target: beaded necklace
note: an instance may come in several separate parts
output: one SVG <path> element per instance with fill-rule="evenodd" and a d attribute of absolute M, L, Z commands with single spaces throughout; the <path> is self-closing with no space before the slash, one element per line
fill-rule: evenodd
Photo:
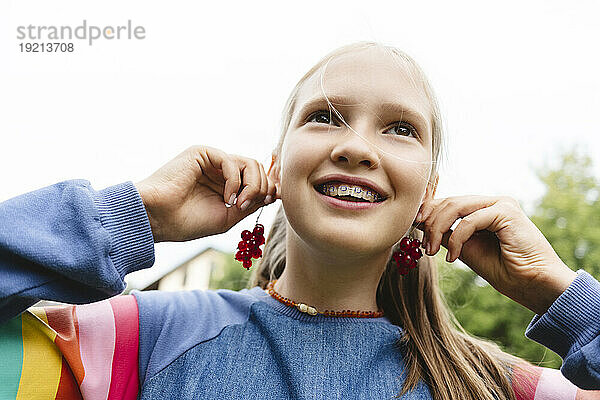
<path fill-rule="evenodd" d="M 316 309 L 315 307 L 309 306 L 303 303 L 297 303 L 292 300 L 282 296 L 274 290 L 274 285 L 277 279 L 268 282 L 267 289 L 266 289 L 269 294 L 281 303 L 291 307 L 295 307 L 302 312 L 314 316 L 318 314 L 322 314 L 326 316 L 345 317 L 370 318 L 377 318 L 383 316 L 383 311 L 353 311 L 349 310 L 337 311 L 327 310 L 323 312 Z"/>

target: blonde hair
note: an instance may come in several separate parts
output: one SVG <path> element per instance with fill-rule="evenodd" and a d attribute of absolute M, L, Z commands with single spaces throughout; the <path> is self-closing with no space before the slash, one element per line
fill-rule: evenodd
<path fill-rule="evenodd" d="M 418 262 L 418 266 L 401 279 L 390 259 L 378 285 L 376 297 L 378 305 L 390 321 L 402 328 L 403 336 L 397 344 L 398 349 L 406 348 L 405 362 L 408 368 L 408 374 L 398 397 L 413 389 L 421 378 L 428 384 L 434 399 L 445 400 L 463 399 L 484 400 L 516 399 L 510 382 L 516 365 L 533 366 L 526 361 L 502 351 L 496 343 L 475 337 L 467 333 L 447 307 L 438 285 L 437 266 L 434 258 L 424 255 Z M 442 125 L 439 107 L 430 83 L 421 69 L 411 57 L 398 49 L 373 42 L 357 42 L 337 49 L 326 55 L 301 78 L 293 89 L 284 107 L 280 138 L 273 154 L 280 155 L 296 104 L 298 93 L 305 81 L 334 57 L 351 52 L 376 46 L 406 65 L 415 85 L 419 83 L 430 104 L 432 135 L 432 162 L 437 176 L 442 137 Z M 266 242 L 263 254 L 246 287 L 259 286 L 264 289 L 269 281 L 280 277 L 286 265 L 286 233 L 287 221 L 281 205 L 277 212 Z M 535 384 L 524 373 L 517 387 L 529 391 Z"/>

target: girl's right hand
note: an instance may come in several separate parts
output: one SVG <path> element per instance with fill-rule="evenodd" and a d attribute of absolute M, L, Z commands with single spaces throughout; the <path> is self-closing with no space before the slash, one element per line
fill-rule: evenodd
<path fill-rule="evenodd" d="M 268 178 L 261 163 L 250 158 L 228 154 L 218 149 L 206 146 L 193 146 L 187 149 L 147 178 L 135 184 L 141 196 L 147 212 L 155 242 L 174 241 L 186 241 L 225 232 L 235 225 L 241 220 L 261 207 L 265 205 L 265 197 L 270 196 L 272 202 L 280 197 L 274 182 Z M 235 193 L 237 200 L 231 208 L 226 205 Z M 247 200 L 252 202 L 243 210 L 239 209 Z"/>

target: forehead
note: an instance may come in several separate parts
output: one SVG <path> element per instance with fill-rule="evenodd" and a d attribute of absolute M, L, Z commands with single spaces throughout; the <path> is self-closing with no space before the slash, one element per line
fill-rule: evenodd
<path fill-rule="evenodd" d="M 295 111 L 299 110 L 305 104 L 319 98 L 323 98 L 323 92 L 329 97 L 339 99 L 347 99 L 347 105 L 367 107 L 377 112 L 383 104 L 396 105 L 407 112 L 413 112 L 421 115 L 429 127 L 430 114 L 429 107 L 429 102 L 422 86 L 405 61 L 389 54 L 378 48 L 368 48 L 336 56 L 307 79 L 299 89 Z M 340 105 L 332 101 L 333 106 Z"/>

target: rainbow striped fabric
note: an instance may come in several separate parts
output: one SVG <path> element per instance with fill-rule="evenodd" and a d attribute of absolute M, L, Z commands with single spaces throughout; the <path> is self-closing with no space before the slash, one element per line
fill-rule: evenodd
<path fill-rule="evenodd" d="M 53 306 L 41 308 L 32 307 L 19 316 L 0 326 L 0 399 L 84 399 L 91 400 L 136 399 L 139 391 L 138 362 L 138 346 L 139 336 L 138 305 L 133 295 L 121 295 L 99 302 L 83 305 Z M 512 382 L 517 400 L 600 400 L 600 391 L 587 391 L 579 389 L 564 377 L 559 370 L 541 367 L 531 367 L 524 364 L 514 368 Z"/>
<path fill-rule="evenodd" d="M 32 307 L 17 317 L 0 326 L 0 399 L 34 400 L 39 399 L 136 399 L 138 392 L 138 311 L 136 299 L 130 294 L 86 305 L 52 306 L 41 308 Z"/>
<path fill-rule="evenodd" d="M 512 384 L 517 400 L 600 400 L 600 391 L 583 390 L 577 387 L 563 376 L 560 370 L 524 364 L 513 368 Z"/>

